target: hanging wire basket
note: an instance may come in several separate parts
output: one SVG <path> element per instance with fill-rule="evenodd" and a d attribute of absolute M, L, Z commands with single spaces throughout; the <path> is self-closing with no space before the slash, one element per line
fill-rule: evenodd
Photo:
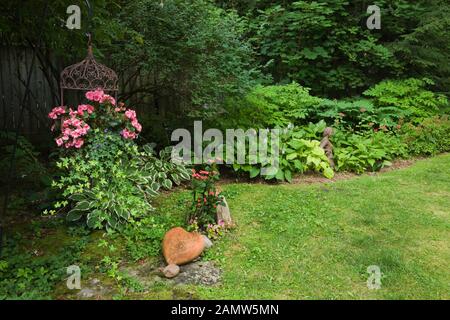
<path fill-rule="evenodd" d="M 69 90 L 88 91 L 101 89 L 106 92 L 113 92 L 117 101 L 118 85 L 118 77 L 115 71 L 96 61 L 93 54 L 90 35 L 89 34 L 88 51 L 86 58 L 80 62 L 67 67 L 61 72 L 60 79 L 61 105 L 64 105 L 64 90 L 68 89 Z"/>

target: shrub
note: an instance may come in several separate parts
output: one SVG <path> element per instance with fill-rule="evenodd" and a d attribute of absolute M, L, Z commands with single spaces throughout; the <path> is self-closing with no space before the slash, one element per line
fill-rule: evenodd
<path fill-rule="evenodd" d="M 220 178 L 216 163 L 211 160 L 208 165 L 202 170 L 197 171 L 193 168 L 192 183 L 193 198 L 192 207 L 192 211 L 188 218 L 188 224 L 192 225 L 196 225 L 204 230 L 209 224 L 215 224 L 216 218 L 217 207 L 219 204 L 223 204 L 223 199 L 215 184 Z"/>
<path fill-rule="evenodd" d="M 397 126 L 405 114 L 401 109 L 396 107 L 384 108 L 376 108 L 372 101 L 366 99 L 346 100 L 332 100 L 324 99 L 318 107 L 310 113 L 309 120 L 314 121 L 324 120 L 330 125 L 345 128 L 350 128 L 353 130 L 366 130 L 369 128 L 378 128 L 384 126 L 392 128 Z"/>
<path fill-rule="evenodd" d="M 171 151 L 165 150 L 160 152 L 162 158 L 158 159 L 151 148 L 146 145 L 142 151 L 133 142 L 122 139 L 117 134 L 109 133 L 99 134 L 98 129 L 93 132 L 98 134 L 91 139 L 92 143 L 76 154 L 70 157 L 62 158 L 58 163 L 59 168 L 66 171 L 59 179 L 54 182 L 54 186 L 61 190 L 63 196 L 66 200 L 56 204 L 56 208 L 67 206 L 71 202 L 75 204 L 67 215 L 67 221 L 77 221 L 84 217 L 88 226 L 92 228 L 107 228 L 120 229 L 122 223 L 134 221 L 138 218 L 153 210 L 151 199 L 158 194 L 158 190 L 162 187 L 170 189 L 174 183 L 179 184 L 184 180 L 189 180 L 189 175 L 187 169 L 180 165 L 169 162 L 167 158 Z"/>
<path fill-rule="evenodd" d="M 372 88 L 364 92 L 364 95 L 372 98 L 375 106 L 381 113 L 391 113 L 396 112 L 397 108 L 401 110 L 400 116 L 417 122 L 426 117 L 432 116 L 438 113 L 440 109 L 447 106 L 448 102 L 446 97 L 427 90 L 426 87 L 434 83 L 428 79 L 419 79 L 411 78 L 404 80 L 389 80 L 381 82 Z"/>
<path fill-rule="evenodd" d="M 336 171 L 353 171 L 357 173 L 362 173 L 367 170 L 376 171 L 386 166 L 390 166 L 393 158 L 406 156 L 406 148 L 401 138 L 392 133 L 381 131 L 370 131 L 355 133 L 341 131 L 337 131 L 332 138 L 334 146 L 334 155 L 336 162 Z"/>
<path fill-rule="evenodd" d="M 260 128 L 281 126 L 279 127 L 285 127 L 290 123 L 298 124 L 305 123 L 310 111 L 318 106 L 322 99 L 310 95 L 308 88 L 303 87 L 296 83 L 286 85 L 264 86 L 257 86 L 243 99 L 238 101 L 234 100 L 228 101 L 226 107 L 227 117 L 231 117 L 231 120 L 225 120 L 228 127 Z"/>
<path fill-rule="evenodd" d="M 402 131 L 404 143 L 406 144 L 409 154 L 414 155 L 434 155 L 442 152 L 446 152 L 450 151 L 450 121 L 448 116 L 444 116 L 440 117 L 434 117 L 426 119 L 419 125 L 417 126 L 410 124 L 403 126 Z"/>
<path fill-rule="evenodd" d="M 61 133 L 56 140 L 58 146 L 65 147 L 64 156 L 58 161 L 57 166 L 62 172 L 60 177 L 54 181 L 53 186 L 61 191 L 63 199 L 55 204 L 55 209 L 59 210 L 71 206 L 72 208 L 67 215 L 67 220 L 72 222 L 84 219 L 90 228 L 122 229 L 124 222 L 132 222 L 152 210 L 151 199 L 157 194 L 161 186 L 167 189 L 191 177 L 184 166 L 169 162 L 170 150 L 160 151 L 160 159 L 156 157 L 151 146 L 147 145 L 141 150 L 134 142 L 142 128 L 137 119 L 134 110 L 126 109 L 122 103 L 117 106 L 113 98 L 99 90 L 86 93 L 86 98 L 92 101 L 94 105 L 80 105 L 77 110 L 60 107 L 54 108 L 49 115 L 50 119 L 58 120 L 55 125 L 61 127 Z M 55 213 L 54 209 L 49 213 Z"/>

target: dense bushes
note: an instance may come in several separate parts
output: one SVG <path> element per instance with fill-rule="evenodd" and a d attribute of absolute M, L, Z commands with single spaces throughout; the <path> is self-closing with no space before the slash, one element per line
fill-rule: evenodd
<path fill-rule="evenodd" d="M 233 1 L 215 0 L 221 5 L 237 10 L 240 15 L 247 18 L 248 36 L 258 54 L 258 58 L 265 71 L 272 75 L 275 83 L 280 84 L 296 81 L 312 89 L 313 93 L 328 97 L 348 97 L 360 93 L 383 79 L 396 77 L 401 78 L 426 76 L 436 81 L 440 91 L 449 92 L 449 52 L 449 38 L 446 32 L 449 28 L 450 19 L 448 1 L 440 0 L 401 1 L 379 0 L 374 3 L 382 9 L 382 28 L 378 30 L 369 30 L 366 26 L 368 5 L 373 4 L 363 0 L 305 1 Z"/>
<path fill-rule="evenodd" d="M 324 130 L 327 125 L 335 128 L 335 134 L 331 139 L 335 147 L 336 171 L 350 171 L 361 173 L 367 170 L 375 171 L 389 165 L 394 158 L 425 154 L 434 154 L 448 150 L 448 118 L 426 118 L 443 112 L 448 105 L 446 97 L 427 90 L 426 86 L 432 83 L 426 79 L 408 79 L 393 81 L 383 81 L 364 93 L 369 99 L 333 100 L 323 99 L 310 95 L 309 90 L 296 83 L 282 86 L 258 86 L 242 99 L 228 101 L 225 109 L 226 117 L 220 117 L 222 127 L 256 128 L 286 128 L 280 138 L 280 169 L 277 173 L 265 175 L 264 179 L 292 180 L 292 175 L 310 170 L 322 172 L 326 177 L 332 177 L 333 173 L 323 152 L 319 145 Z M 246 164 L 233 164 L 234 171 L 248 173 L 251 178 L 259 176 L 262 168 L 269 166 L 261 159 L 252 162 L 247 156 Z M 425 121 L 417 126 L 421 120 Z"/>
<path fill-rule="evenodd" d="M 439 112 L 441 108 L 446 107 L 448 102 L 445 96 L 436 94 L 426 89 L 426 85 L 432 85 L 433 81 L 426 79 L 419 79 L 409 78 L 411 79 L 393 81 L 391 80 L 384 81 L 363 93 L 372 99 L 376 108 L 387 115 L 391 115 L 397 118 L 403 118 L 408 120 L 419 121 L 425 117 L 429 117 Z"/>
<path fill-rule="evenodd" d="M 442 117 L 436 117 L 425 119 L 420 125 L 416 126 L 409 124 L 404 126 L 402 130 L 403 140 L 410 155 L 434 155 L 438 153 L 450 151 L 450 123 L 449 116 L 444 116 Z"/>
<path fill-rule="evenodd" d="M 297 123 L 303 120 L 307 117 L 310 110 L 318 106 L 322 99 L 309 95 L 309 88 L 305 88 L 296 83 L 282 86 L 264 86 L 260 85 L 255 87 L 244 98 L 229 98 L 225 103 L 223 112 L 224 116 L 217 125 L 223 128 L 263 128 L 280 126 L 284 127 L 291 123 Z"/>
<path fill-rule="evenodd" d="M 332 139 L 335 147 L 334 153 L 336 162 L 336 171 L 352 171 L 358 173 L 362 173 L 367 170 L 376 171 L 386 166 L 391 165 L 391 161 L 398 157 L 402 157 L 406 156 L 406 148 L 401 138 L 390 132 L 378 131 L 368 131 L 355 133 L 342 131 L 338 131 Z"/>
<path fill-rule="evenodd" d="M 449 105 L 445 96 L 433 93 L 425 88 L 432 82 L 425 79 L 407 79 L 395 81 L 383 81 L 365 92 L 367 99 L 357 98 L 345 100 L 334 100 L 324 99 L 310 95 L 309 90 L 296 83 L 280 86 L 257 86 L 244 99 L 230 99 L 227 103 L 225 109 L 227 119 L 223 119 L 223 126 L 228 127 L 284 127 L 291 123 L 295 125 L 306 125 L 310 122 L 326 121 L 328 125 L 349 127 L 360 130 L 375 129 L 381 127 L 395 128 L 402 123 L 410 121 L 418 121 L 422 119 L 439 113 Z"/>

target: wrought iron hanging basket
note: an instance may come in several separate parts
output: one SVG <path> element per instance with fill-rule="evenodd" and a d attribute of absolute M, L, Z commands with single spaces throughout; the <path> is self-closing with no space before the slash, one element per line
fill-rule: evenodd
<path fill-rule="evenodd" d="M 61 72 L 60 79 L 61 101 L 61 105 L 64 105 L 64 89 L 72 90 L 87 91 L 100 89 L 106 92 L 113 92 L 117 101 L 118 83 L 118 77 L 115 71 L 96 61 L 93 55 L 92 46 L 89 40 L 88 51 L 86 58 L 80 62 L 67 67 Z"/>

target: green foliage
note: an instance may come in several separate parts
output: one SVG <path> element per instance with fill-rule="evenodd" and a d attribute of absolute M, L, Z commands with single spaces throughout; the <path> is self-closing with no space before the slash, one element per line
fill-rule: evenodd
<path fill-rule="evenodd" d="M 426 9 L 421 14 L 410 18 L 414 20 L 419 18 L 420 21 L 415 29 L 401 36 L 396 38 L 391 47 L 398 59 L 402 61 L 411 76 L 419 77 L 425 76 L 433 80 L 436 84 L 436 89 L 442 92 L 449 93 L 450 89 L 450 58 L 450 53 L 448 49 L 450 46 L 450 38 L 448 32 L 450 28 L 450 7 L 447 0 L 428 0 L 426 3 Z M 387 26 L 385 23 L 383 29 Z"/>
<path fill-rule="evenodd" d="M 363 0 L 309 1 L 229 1 L 215 0 L 222 6 L 235 9 L 247 20 L 249 38 L 256 52 L 263 70 L 273 76 L 275 83 L 280 84 L 296 81 L 312 89 L 312 93 L 334 98 L 358 94 L 382 80 L 388 78 L 427 77 L 434 80 L 442 92 L 449 92 L 449 78 L 448 56 L 449 39 L 447 31 L 450 19 L 448 2 L 441 0 L 398 1 L 386 0 L 379 0 L 374 3 L 382 9 L 382 28 L 378 30 L 370 30 L 366 27 L 368 2 Z"/>
<path fill-rule="evenodd" d="M 406 120 L 412 119 L 417 120 L 437 113 L 443 107 L 448 105 L 447 99 L 443 96 L 429 91 L 425 88 L 427 84 L 431 84 L 430 80 L 409 79 L 396 81 L 384 81 L 363 93 L 373 100 L 363 99 L 331 100 L 311 96 L 308 89 L 294 83 L 288 85 L 268 86 L 256 86 L 244 99 L 230 99 L 225 106 L 226 115 L 220 118 L 222 127 L 260 128 L 265 127 L 285 127 L 290 123 L 299 126 L 323 120 L 329 125 L 344 127 L 360 130 L 383 127 L 394 128 Z"/>
<path fill-rule="evenodd" d="M 87 243 L 87 237 L 81 237 L 68 245 L 59 248 L 55 254 L 43 257 L 37 257 L 28 251 L 24 251 L 22 247 L 24 243 L 29 241 L 18 235 L 13 238 L 7 239 L 0 262 L 0 300 L 7 299 L 21 300 L 40 299 L 51 299 L 56 283 L 64 282 L 67 275 L 67 267 L 74 264 L 74 261 L 79 261 L 80 256 Z M 83 270 L 83 265 L 79 265 Z"/>
<path fill-rule="evenodd" d="M 122 233 L 126 240 L 126 248 L 128 253 L 132 260 L 136 261 L 148 257 L 158 256 L 161 251 L 161 246 L 162 240 L 165 234 L 170 228 L 175 226 L 175 223 L 170 220 L 166 214 L 155 214 L 143 218 L 135 223 L 127 225 L 124 229 Z"/>
<path fill-rule="evenodd" d="M 226 108 L 227 115 L 225 121 L 225 126 L 230 127 L 258 128 L 265 127 L 275 127 L 277 126 L 284 127 L 291 123 L 297 124 L 305 122 L 310 112 L 316 108 L 321 103 L 322 99 L 310 95 L 308 88 L 303 87 L 296 83 L 287 85 L 271 86 L 256 86 L 245 98 L 238 100 L 232 100 L 227 103 Z"/>
<path fill-rule="evenodd" d="M 416 126 L 409 124 L 402 127 L 402 135 L 408 150 L 409 154 L 418 156 L 423 155 L 427 156 L 450 151 L 450 121 L 448 116 L 444 116 L 442 117 L 435 117 L 426 119 L 420 124 Z"/>
<path fill-rule="evenodd" d="M 290 1 L 281 3 L 267 2 L 259 2 L 258 9 L 248 12 L 249 36 L 257 52 L 266 71 L 272 75 L 276 83 L 287 83 L 293 81 L 297 81 L 311 88 L 315 94 L 319 93 L 333 96 L 358 92 L 363 88 L 375 83 L 387 76 L 392 75 L 399 71 L 401 65 L 390 50 L 380 40 L 379 35 L 372 32 L 365 27 L 361 27 L 365 21 L 367 5 L 359 1 L 340 1 Z M 383 11 L 384 19 L 390 13 Z"/>
<path fill-rule="evenodd" d="M 380 83 L 368 90 L 364 92 L 364 95 L 371 97 L 376 108 L 383 112 L 388 111 L 392 109 L 396 110 L 401 109 L 397 116 L 401 116 L 406 119 L 410 119 L 414 121 L 419 121 L 424 118 L 437 114 L 441 107 L 447 106 L 448 102 L 446 97 L 427 90 L 426 87 L 434 83 L 428 79 L 417 79 L 412 78 L 404 80 L 387 80 Z"/>
<path fill-rule="evenodd" d="M 54 183 L 54 187 L 60 189 L 65 200 L 55 205 L 57 209 L 67 206 L 69 202 L 74 204 L 67 216 L 68 221 L 77 221 L 83 218 L 89 227 L 95 229 L 105 228 L 120 229 L 125 222 L 132 222 L 153 210 L 151 199 L 158 194 L 159 188 L 171 189 L 173 184 L 178 184 L 190 178 L 188 172 L 183 166 L 169 162 L 170 150 L 164 150 L 160 152 L 161 159 L 156 158 L 153 149 L 149 146 L 145 146 L 142 151 L 133 142 L 122 139 L 118 134 L 110 133 L 101 133 L 96 129 L 90 144 L 71 157 L 62 158 L 57 164 L 60 169 L 64 170 L 64 174 Z"/>
<path fill-rule="evenodd" d="M 310 120 L 314 121 L 325 120 L 328 124 L 343 128 L 350 128 L 353 130 L 365 130 L 369 128 L 378 128 L 382 126 L 391 127 L 397 126 L 404 113 L 400 108 L 395 107 L 387 108 L 376 108 L 370 100 L 363 99 L 347 100 L 331 100 L 325 99 L 318 108 L 317 108 L 310 113 Z"/>
<path fill-rule="evenodd" d="M 131 76 L 135 73 L 148 80 L 138 88 L 139 92 L 152 97 L 155 109 L 161 117 L 165 115 L 171 120 L 178 117 L 181 109 L 186 114 L 190 111 L 203 111 L 203 109 L 193 110 L 192 106 L 214 108 L 227 96 L 241 94 L 260 76 L 254 65 L 252 48 L 243 37 L 245 26 L 242 19 L 232 12 L 228 12 L 216 7 L 209 0 L 176 0 L 166 1 L 162 7 L 158 1 L 150 0 L 126 1 L 119 12 L 118 17 L 124 27 L 123 34 L 125 40 L 119 51 L 115 49 L 112 58 L 119 70 L 126 70 Z M 129 95 L 133 95 L 131 88 Z M 141 103 L 149 104 L 141 100 Z"/>
<path fill-rule="evenodd" d="M 325 123 L 323 121 L 317 125 L 312 124 L 304 128 L 300 127 L 296 128 L 290 127 L 283 129 L 279 139 L 280 145 L 278 154 L 271 147 L 272 139 L 276 138 L 274 136 L 267 140 L 267 157 L 262 158 L 250 155 L 247 148 L 246 155 L 245 164 L 233 164 L 233 169 L 237 172 L 245 172 L 249 174 L 250 178 L 254 178 L 260 175 L 267 180 L 275 179 L 279 181 L 287 181 L 291 183 L 294 173 L 303 173 L 311 170 L 321 172 L 326 178 L 332 178 L 334 175 L 324 151 L 320 146 L 320 141 L 310 139 L 319 135 L 325 128 Z M 276 158 L 278 158 L 278 169 L 274 167 Z M 266 173 L 262 176 L 262 169 L 266 169 Z M 248 143 L 245 147 L 248 148 Z"/>
<path fill-rule="evenodd" d="M 339 171 L 353 171 L 357 173 L 362 173 L 367 170 L 376 171 L 386 166 L 390 166 L 392 160 L 398 157 L 406 156 L 406 147 L 401 138 L 391 133 L 380 131 L 369 131 L 356 133 L 341 131 L 337 131 L 332 138 L 334 149 L 334 155 L 336 162 L 336 169 Z"/>
<path fill-rule="evenodd" d="M 15 176 L 10 178 L 14 180 L 18 180 L 22 183 L 32 184 L 36 186 L 47 185 L 49 184 L 49 174 L 47 168 L 44 166 L 39 158 L 40 154 L 32 144 L 23 136 L 18 136 L 14 159 L 14 168 Z M 16 138 L 16 133 L 10 132 L 0 131 L 0 183 L 6 183 L 6 178 L 10 175 L 12 155 Z"/>

